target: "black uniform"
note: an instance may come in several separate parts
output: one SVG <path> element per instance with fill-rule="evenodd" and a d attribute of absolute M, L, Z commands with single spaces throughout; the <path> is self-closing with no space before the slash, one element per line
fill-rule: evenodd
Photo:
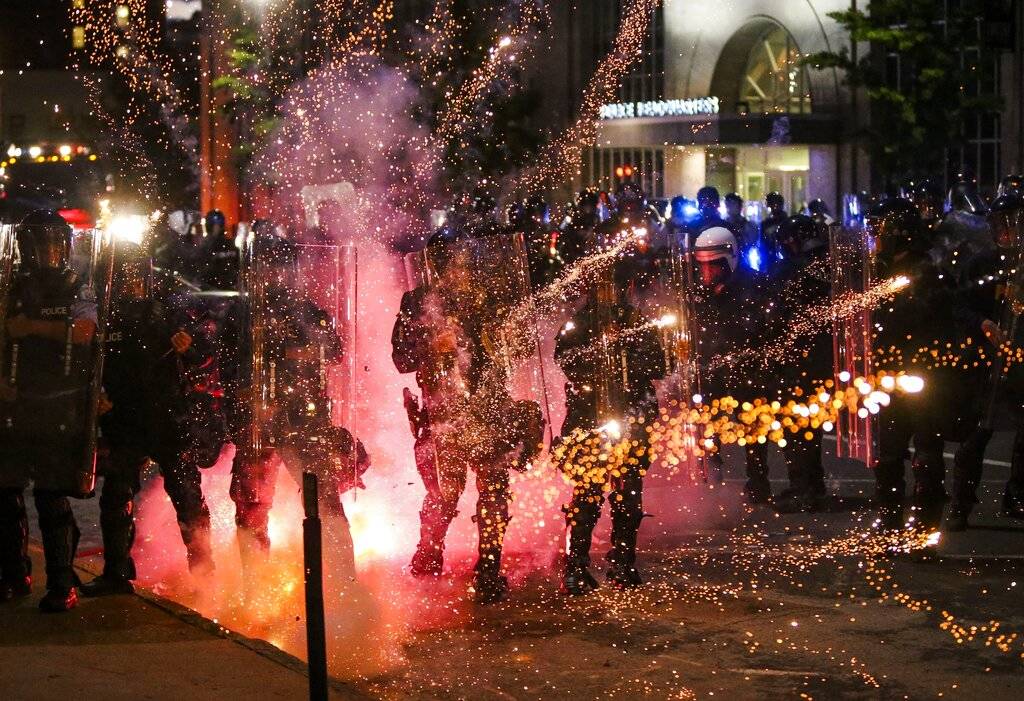
<path fill-rule="evenodd" d="M 77 582 L 72 565 L 80 534 L 67 496 L 74 493 L 74 473 L 80 469 L 84 459 L 87 395 L 92 360 L 88 345 L 72 343 L 71 328 L 76 321 L 96 321 L 96 305 L 89 291 L 70 270 L 38 269 L 14 279 L 5 322 L 20 316 L 36 321 L 65 323 L 69 331 L 65 342 L 30 334 L 20 338 L 9 337 L 0 381 L 12 382 L 18 394 L 13 402 L 0 402 L 0 572 L 5 585 L 23 587 L 31 574 L 27 552 L 28 526 L 23 492 L 30 482 L 34 484 L 34 497 L 42 533 L 47 575 L 47 587 L 50 592 L 72 592 Z"/>
<path fill-rule="evenodd" d="M 612 525 L 612 548 L 607 557 L 612 567 L 608 577 L 620 585 L 630 586 L 641 583 L 635 567 L 637 536 L 643 515 L 642 496 L 643 477 L 650 465 L 649 444 L 646 421 L 658 415 L 658 404 L 653 381 L 665 377 L 665 362 L 659 334 L 651 327 L 641 331 L 647 321 L 629 302 L 599 302 L 593 292 L 556 339 L 555 357 L 566 376 L 566 418 L 561 430 L 562 442 L 579 433 L 600 430 L 601 411 L 599 395 L 606 386 L 613 411 L 618 412 L 623 437 L 634 442 L 629 458 L 613 477 L 607 465 L 576 460 L 571 446 L 561 467 L 575 483 L 572 500 L 565 508 L 569 533 L 565 587 L 572 593 L 581 593 L 597 585 L 588 572 L 592 535 L 599 518 L 606 491 L 610 490 Z M 602 357 L 611 359 L 615 370 L 610 370 Z M 602 337 L 610 340 L 602 347 Z M 612 443 L 619 440 L 612 432 Z"/>
<path fill-rule="evenodd" d="M 444 541 L 449 525 L 457 514 L 457 506 L 471 468 L 476 476 L 478 497 L 475 520 L 479 531 L 477 571 L 477 597 L 486 603 L 504 597 L 508 583 L 499 575 L 504 534 L 509 518 L 509 468 L 523 469 L 537 453 L 543 436 L 543 418 L 536 402 L 513 401 L 506 390 L 504 374 L 490 354 L 492 347 L 485 323 L 490 320 L 484 297 L 477 289 L 448 294 L 443 290 L 420 287 L 404 294 L 392 336 L 393 360 L 400 373 L 415 372 L 423 401 L 422 406 L 407 391 L 406 405 L 416 439 L 415 460 L 426 491 L 420 514 L 420 539 L 410 569 L 415 576 L 436 575 L 442 572 Z M 444 336 L 455 346 L 443 347 Z"/>
<path fill-rule="evenodd" d="M 955 530 L 966 528 L 966 520 L 977 501 L 977 490 L 982 477 L 985 451 L 993 435 L 993 428 L 988 415 L 997 407 L 988 405 L 996 398 L 992 394 L 1001 389 L 1009 406 L 1016 430 L 1011 452 L 1010 477 L 1006 485 L 1003 498 L 1003 511 L 1009 515 L 1018 515 L 1024 512 L 1024 399 L 1021 392 L 1020 371 L 1011 368 L 1008 379 L 1003 377 L 1003 363 L 999 362 L 987 377 L 980 377 L 978 373 L 971 373 L 968 378 L 984 386 L 986 391 L 979 394 L 978 423 L 959 447 L 955 454 L 953 488 L 949 527 Z M 1008 302 L 1003 299 L 1010 276 L 1004 257 L 998 250 L 981 252 L 964 263 L 960 288 L 966 300 L 973 327 L 979 327 L 983 321 L 1000 318 L 1000 307 Z M 1019 338 L 1007 339 L 1019 346 Z"/>
<path fill-rule="evenodd" d="M 905 493 L 904 464 L 911 441 L 915 449 L 912 466 L 915 481 L 914 502 L 925 525 L 937 525 L 946 496 L 944 485 L 945 466 L 943 452 L 945 440 L 962 440 L 965 436 L 964 427 L 972 423 L 963 411 L 974 406 L 968 394 L 970 387 L 964 380 L 959 349 L 971 332 L 968 314 L 955 286 L 927 258 L 911 258 L 886 270 L 885 275 L 906 274 L 911 280 L 910 286 L 873 313 L 874 346 L 878 369 L 897 371 L 906 370 L 925 379 L 925 389 L 919 394 L 894 394 L 890 405 L 880 416 L 877 466 L 875 471 L 879 501 L 888 526 L 897 526 Z M 919 353 L 921 347 L 936 348 L 942 357 L 951 351 L 956 357 L 934 358 L 929 352 Z M 972 336 L 976 343 L 980 337 L 980 327 Z"/>
<path fill-rule="evenodd" d="M 267 300 L 273 311 L 262 350 L 265 367 L 273 368 L 268 380 L 273 386 L 258 388 L 252 384 L 262 380 L 253 376 L 251 345 L 245 322 L 236 315 L 222 345 L 224 357 L 236 359 L 225 384 L 228 389 L 231 432 L 236 449 L 230 493 L 236 508 L 236 519 L 243 556 L 269 551 L 269 513 L 272 507 L 279 459 L 301 480 L 301 472 L 311 471 L 319 477 L 321 504 L 327 517 L 345 518 L 341 497 L 344 492 L 361 484 L 360 477 L 369 466 L 369 458 L 361 443 L 345 428 L 332 425 L 331 402 L 325 383 L 328 367 L 341 361 L 342 348 L 331 317 L 308 299 L 295 299 L 283 287 L 270 291 Z M 250 397 L 261 390 L 266 391 L 273 405 L 263 424 L 254 427 Z"/>
<path fill-rule="evenodd" d="M 770 298 L 766 279 L 739 266 L 720 287 L 711 290 L 703 289 L 695 298 L 695 319 L 698 332 L 695 346 L 702 392 L 706 397 L 721 398 L 731 396 L 740 402 L 773 396 L 778 390 L 777 377 L 763 368 L 752 368 L 747 360 L 726 361 L 727 357 L 745 350 L 762 348 L 767 341 L 777 337 L 777 311 Z M 756 503 L 767 502 L 772 496 L 768 476 L 766 444 L 756 442 L 745 445 L 747 480 L 745 491 L 750 501 Z M 710 459 L 720 467 L 722 457 L 717 453 Z"/>
<path fill-rule="evenodd" d="M 148 457 L 159 465 L 166 491 L 174 507 L 192 571 L 208 571 L 213 565 L 210 543 L 210 513 L 201 490 L 200 469 L 213 465 L 226 437 L 226 426 L 222 411 L 214 337 L 215 327 L 198 308 L 182 297 L 165 300 L 124 300 L 116 310 L 107 336 L 104 387 L 113 408 L 101 417 L 102 435 L 110 456 L 101 469 L 104 480 L 100 501 L 104 551 L 104 577 L 111 580 L 131 580 L 136 574 L 130 552 L 135 533 L 133 499 L 139 488 L 140 471 Z M 173 350 L 170 337 L 181 331 L 191 336 L 191 346 L 181 355 Z"/>
<path fill-rule="evenodd" d="M 779 318 L 792 319 L 809 306 L 828 304 L 830 296 L 830 283 L 826 248 L 817 241 L 808 239 L 798 252 L 792 250 L 774 265 L 769 281 L 773 299 L 779 306 Z M 782 450 L 787 466 L 789 486 L 776 500 L 776 507 L 785 511 L 817 508 L 825 493 L 822 441 L 823 433 L 821 429 L 807 429 L 813 435 L 809 441 L 800 436 L 788 441 Z M 792 396 L 791 390 L 798 388 L 807 391 L 813 389 L 812 383 L 824 381 L 832 377 L 832 336 L 827 328 L 810 337 L 800 340 L 801 353 L 781 367 L 780 377 L 782 394 L 779 399 L 784 401 Z"/>

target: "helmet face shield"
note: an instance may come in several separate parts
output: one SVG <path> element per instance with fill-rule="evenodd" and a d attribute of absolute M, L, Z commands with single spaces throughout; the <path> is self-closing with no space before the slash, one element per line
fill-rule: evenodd
<path fill-rule="evenodd" d="M 70 257 L 72 229 L 57 213 L 46 211 L 40 211 L 28 215 L 19 226 L 16 234 L 21 264 L 25 270 L 63 270 L 68 266 Z"/>

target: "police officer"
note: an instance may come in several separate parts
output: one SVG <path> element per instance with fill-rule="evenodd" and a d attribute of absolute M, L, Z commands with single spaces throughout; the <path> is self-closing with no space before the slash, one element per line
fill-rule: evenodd
<path fill-rule="evenodd" d="M 765 197 L 765 205 L 767 209 L 767 214 L 762 223 L 762 231 L 761 236 L 763 243 L 771 256 L 776 252 L 776 233 L 778 228 L 789 216 L 785 208 L 785 200 L 779 192 L 770 192 Z"/>
<path fill-rule="evenodd" d="M 911 464 L 914 477 L 913 502 L 914 525 L 923 528 L 938 526 L 947 496 L 943 485 L 945 470 L 943 451 L 946 440 L 959 439 L 958 426 L 962 407 L 972 404 L 964 394 L 969 388 L 962 380 L 958 357 L 935 359 L 927 351 L 919 358 L 920 348 L 939 348 L 944 355 L 949 347 L 955 356 L 968 336 L 981 339 L 982 329 L 970 329 L 964 322 L 964 305 L 952 280 L 937 267 L 928 253 L 933 241 L 915 206 L 905 199 L 891 198 L 872 208 L 867 221 L 875 242 L 876 276 L 881 279 L 904 274 L 911 284 L 873 314 L 875 359 L 878 368 L 893 371 L 911 370 L 925 379 L 924 391 L 917 394 L 894 393 L 889 406 L 879 417 L 878 457 L 875 472 L 880 521 L 884 528 L 899 528 L 904 524 L 905 462 L 911 442 L 915 450 Z"/>
<path fill-rule="evenodd" d="M 782 313 L 790 318 L 800 314 L 807 307 L 829 301 L 830 285 L 828 270 L 824 264 L 827 252 L 824 227 L 809 216 L 798 214 L 788 218 L 778 227 L 777 238 L 782 256 L 773 267 L 770 280 L 773 296 L 783 309 Z M 822 454 L 822 433 L 820 429 L 810 430 L 812 438 L 795 437 L 787 442 L 782 450 L 788 470 L 789 487 L 775 498 L 775 507 L 779 512 L 816 511 L 824 506 L 826 495 Z M 832 336 L 824 331 L 802 341 L 798 356 L 783 365 L 781 376 L 784 400 L 792 396 L 789 392 L 796 388 L 810 390 L 813 383 L 831 378 Z"/>
<path fill-rule="evenodd" d="M 1016 269 L 1020 266 L 1024 231 L 1024 203 L 1011 187 L 1006 187 L 991 205 L 988 216 L 998 248 L 992 251 L 984 251 L 964 262 L 961 288 L 967 296 L 974 323 L 982 328 L 986 337 L 992 346 L 998 347 L 1009 341 L 1017 342 L 1012 336 L 1015 325 L 1015 299 L 1006 299 L 1008 291 L 1018 296 L 1020 278 Z M 968 527 L 968 519 L 977 501 L 977 490 L 982 476 L 985 451 L 991 439 L 999 395 L 1005 393 L 1010 404 L 1016 431 L 1011 454 L 1010 477 L 1005 487 L 1002 508 L 1005 515 L 1015 518 L 1024 518 L 1024 419 L 1016 372 L 1011 373 L 1012 383 L 1004 375 L 1004 361 L 997 359 L 980 406 L 980 420 L 967 439 L 962 442 L 955 455 L 953 493 L 946 524 L 948 531 L 962 531 Z"/>
<path fill-rule="evenodd" d="M 556 258 L 554 253 L 558 238 L 551 225 L 551 209 L 541 195 L 534 195 L 521 202 L 515 203 L 508 208 L 509 227 L 512 232 L 522 234 L 526 246 L 531 284 L 534 289 L 539 289 L 550 283 L 554 277 Z"/>
<path fill-rule="evenodd" d="M 734 365 L 726 359 L 743 350 L 760 347 L 769 339 L 774 338 L 765 280 L 739 265 L 739 246 L 734 235 L 723 226 L 703 231 L 695 240 L 692 252 L 699 282 L 694 309 L 697 330 L 696 355 L 704 394 L 716 398 L 731 396 L 741 402 L 767 396 L 776 389 L 771 373 L 750 367 L 746 364 Z M 750 504 L 767 504 L 772 497 L 768 476 L 766 447 L 764 443 L 752 442 L 745 446 L 747 478 L 744 494 Z M 721 456 L 716 452 L 710 461 L 721 470 Z"/>
<path fill-rule="evenodd" d="M 758 245 L 759 233 L 757 227 L 743 214 L 744 200 L 739 194 L 732 192 L 725 196 L 726 215 L 725 220 L 727 226 L 735 235 L 741 250 L 746 251 Z"/>
<path fill-rule="evenodd" d="M 325 384 L 330 368 L 342 359 L 343 349 L 333 318 L 305 293 L 297 276 L 298 246 L 269 232 L 254 243 L 263 278 L 249 287 L 248 307 L 237 307 L 222 341 L 224 358 L 235 358 L 225 383 L 232 440 L 236 447 L 230 493 L 236 508 L 235 518 L 243 567 L 249 570 L 266 560 L 270 549 L 269 516 L 274 500 L 278 466 L 281 462 L 299 482 L 306 471 L 319 477 L 319 497 L 328 545 L 324 549 L 343 578 L 355 577 L 354 549 L 341 497 L 346 491 L 362 486 L 361 477 L 371 463 L 363 445 L 345 428 L 332 424 L 331 401 Z M 256 411 L 257 403 L 268 397 L 271 406 Z M 254 296 L 256 286 L 263 291 Z"/>
<path fill-rule="evenodd" d="M 97 310 L 93 294 L 69 268 L 72 228 L 54 211 L 39 211 L 29 214 L 16 230 L 21 267 L 10 292 L 4 318 L 3 353 L 5 361 L 0 367 L 0 574 L 0 601 L 29 595 L 31 587 L 31 567 L 27 552 L 28 528 L 23 491 L 32 481 L 46 563 L 47 593 L 39 603 L 43 612 L 64 612 L 77 605 L 77 579 L 72 567 L 80 534 L 67 496 L 75 492 L 73 476 L 83 465 L 82 447 L 93 443 L 85 434 L 87 396 L 93 362 L 90 353 L 97 327 Z"/>
<path fill-rule="evenodd" d="M 190 570 L 197 577 L 207 576 L 213 571 L 210 513 L 201 488 L 200 469 L 214 465 L 227 433 L 222 412 L 213 321 L 193 302 L 170 289 L 167 280 L 155 285 L 149 258 L 139 247 L 123 243 L 115 279 L 114 308 L 106 343 L 104 386 L 109 409 L 100 420 L 108 457 L 101 470 L 104 481 L 100 499 L 100 522 L 104 546 L 104 568 L 101 576 L 82 586 L 84 596 L 100 596 L 130 592 L 136 572 L 131 553 L 135 532 L 133 500 L 140 487 L 140 473 L 149 458 L 159 465 L 165 489 L 175 510 Z"/>
<path fill-rule="evenodd" d="M 442 573 L 444 544 L 448 527 L 457 514 L 457 506 L 471 468 L 475 475 L 478 495 L 475 519 L 479 536 L 474 585 L 475 600 L 486 605 L 506 598 L 509 584 L 500 571 L 504 536 L 509 517 L 509 469 L 524 469 L 539 451 L 543 435 L 543 418 L 537 403 L 525 401 L 514 402 L 508 394 L 500 359 L 494 357 L 493 336 L 488 322 L 501 316 L 472 275 L 472 240 L 451 240 L 435 235 L 428 244 L 427 255 L 434 280 L 404 294 L 392 336 L 393 361 L 400 373 L 415 373 L 423 404 L 406 389 L 405 402 L 416 441 L 415 459 L 426 492 L 420 514 L 420 538 L 409 568 L 413 577 L 438 576 Z"/>
<path fill-rule="evenodd" d="M 588 253 L 593 251 L 598 229 L 610 216 L 607 193 L 591 188 L 578 193 L 568 216 L 559 229 L 558 242 L 558 262 L 562 268 L 570 268 Z"/>
<path fill-rule="evenodd" d="M 215 288 L 225 290 L 235 289 L 239 268 L 238 250 L 226 227 L 226 219 L 224 213 L 218 210 L 212 210 L 206 215 L 205 222 L 206 241 L 205 246 L 207 258 L 202 277 L 203 282 Z"/>
<path fill-rule="evenodd" d="M 658 405 L 653 382 L 665 376 L 664 358 L 659 335 L 622 291 L 627 288 L 611 278 L 598 282 L 589 293 L 580 309 L 556 337 L 555 358 L 566 375 L 566 418 L 561 430 L 559 463 L 574 485 L 572 500 L 565 508 L 569 534 L 562 588 L 575 597 L 596 589 L 599 584 L 589 571 L 592 535 L 600 516 L 601 508 L 607 491 L 612 520 L 612 547 L 606 557 L 610 564 L 606 579 L 618 587 L 636 587 L 644 583 L 636 566 L 636 542 L 643 515 L 642 494 L 644 476 L 650 465 L 649 442 L 645 421 L 657 415 Z M 633 443 L 619 466 L 585 459 L 588 441 L 619 443 L 624 440 Z"/>

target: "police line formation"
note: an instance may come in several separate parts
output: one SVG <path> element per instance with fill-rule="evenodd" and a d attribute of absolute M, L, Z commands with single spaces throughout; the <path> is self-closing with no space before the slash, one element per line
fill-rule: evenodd
<path fill-rule="evenodd" d="M 623 182 L 616 193 L 581 191 L 557 223 L 540 197 L 513 204 L 502 218 L 488 195 L 461 196 L 421 249 L 405 255 L 409 282 L 391 338 L 397 372 L 414 374 L 419 395 L 406 388 L 404 402 L 415 443 L 413 459 L 425 488 L 419 541 L 408 570 L 415 577 L 442 576 L 445 537 L 470 472 L 476 477 L 479 548 L 473 592 L 481 604 L 509 595 L 500 560 L 509 513 L 510 470 L 526 470 L 545 451 L 574 487 L 565 515 L 568 532 L 562 588 L 580 596 L 600 586 L 591 571 L 591 536 L 607 499 L 613 524 L 606 583 L 623 588 L 643 585 L 635 561 L 645 472 L 688 463 L 697 479 L 721 480 L 720 445 L 737 442 L 746 452 L 746 500 L 785 512 L 824 510 L 827 500 L 821 435 L 834 430 L 841 453 L 861 457 L 874 468 L 879 529 L 936 528 L 967 529 L 992 429 L 1008 422 L 1017 434 L 1002 508 L 1008 517 L 1024 518 L 1024 436 L 1017 368 L 1024 180 L 1011 175 L 987 204 L 966 177 L 945 194 L 926 180 L 881 197 L 849 196 L 835 221 L 820 200 L 790 217 L 776 192 L 757 204 L 705 187 L 694 201 L 649 202 L 634 181 Z M 219 211 L 188 228 L 131 242 L 99 230 L 73 231 L 55 212 L 37 211 L 0 235 L 0 601 L 29 595 L 32 582 L 24 491 L 32 485 L 47 564 L 43 612 L 64 612 L 86 597 L 131 592 L 133 579 L 134 502 L 144 465 L 156 462 L 177 516 L 190 570 L 199 579 L 213 573 L 210 514 L 201 489 L 200 470 L 215 463 L 225 442 L 236 445 L 231 486 L 243 569 L 264 563 L 272 546 L 267 527 L 278 469 L 318 476 L 330 572 L 354 577 L 353 547 L 340 496 L 361 484 L 371 458 L 352 432 L 360 394 L 355 380 L 354 253 L 319 230 L 296 232 L 263 220 L 229 235 Z M 80 585 L 72 567 L 80 533 L 68 499 L 93 496 L 98 475 L 105 565 L 101 576 Z M 554 427 L 545 358 L 551 351 L 565 378 L 565 421 Z M 767 444 L 782 447 L 790 487 L 773 496 L 768 478 Z M 901 280 L 870 309 L 848 304 L 883 280 Z M 957 440 L 952 496 L 945 491 L 944 443 Z M 909 493 L 904 476 L 911 445 L 913 486 Z M 652 444 L 673 431 L 667 449 Z"/>

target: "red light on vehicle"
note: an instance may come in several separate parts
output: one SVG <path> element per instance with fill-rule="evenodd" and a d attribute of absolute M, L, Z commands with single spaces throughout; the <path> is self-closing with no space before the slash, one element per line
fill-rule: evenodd
<path fill-rule="evenodd" d="M 83 209 L 64 209 L 58 210 L 58 214 L 73 228 L 90 228 L 94 226 L 94 221 L 90 213 Z"/>

